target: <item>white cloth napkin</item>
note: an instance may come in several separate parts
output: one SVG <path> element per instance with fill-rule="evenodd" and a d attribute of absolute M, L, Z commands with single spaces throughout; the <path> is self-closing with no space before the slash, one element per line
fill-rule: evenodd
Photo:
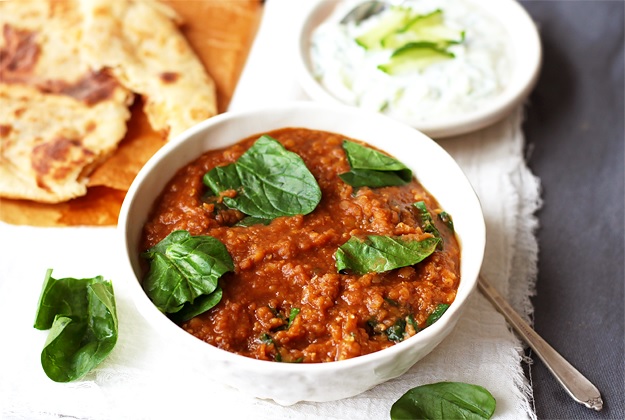
<path fill-rule="evenodd" d="M 391 404 L 411 387 L 441 381 L 461 381 L 482 385 L 491 391 L 497 400 L 495 418 L 506 419 L 536 418 L 531 402 L 531 390 L 522 371 L 522 344 L 509 330 L 504 320 L 479 293 L 475 293 L 455 330 L 439 347 L 402 376 L 352 398 L 329 403 L 302 403 L 284 408 L 270 401 L 254 399 L 206 378 L 184 360 L 184 350 L 162 340 L 136 312 L 122 281 L 115 281 L 125 274 L 118 264 L 122 257 L 116 230 L 112 228 L 31 228 L 0 224 L 0 417 L 7 419 L 45 419 L 63 416 L 90 419 L 250 418 L 259 419 L 388 419 Z M 518 110 L 500 123 L 478 132 L 440 142 L 456 159 L 471 180 L 483 205 L 487 228 L 487 249 L 482 273 L 527 317 L 531 311 L 530 297 L 536 277 L 537 245 L 534 233 L 537 223 L 534 213 L 540 205 L 539 183 L 526 166 L 523 158 L 522 111 Z M 47 334 L 31 327 L 46 268 L 54 268 L 54 278 L 104 276 L 114 282 L 121 332 L 117 346 L 101 365 L 81 380 L 67 384 L 53 383 L 42 371 L 39 359 Z M 231 110 L 258 107 L 287 100 L 306 98 L 294 78 L 287 52 L 293 39 L 291 24 L 299 11 L 299 2 L 288 0 L 270 0 L 266 3 L 263 21 L 231 106 Z"/>

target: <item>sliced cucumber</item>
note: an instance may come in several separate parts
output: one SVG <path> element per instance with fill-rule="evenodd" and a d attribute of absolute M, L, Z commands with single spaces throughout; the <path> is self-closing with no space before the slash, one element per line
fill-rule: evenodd
<path fill-rule="evenodd" d="M 420 72 L 426 67 L 436 62 L 449 59 L 454 58 L 454 54 L 438 47 L 437 43 L 427 42 L 416 42 L 405 45 L 394 52 L 387 63 L 378 65 L 378 69 L 388 74 L 393 75 L 403 74 L 411 72 Z"/>
<path fill-rule="evenodd" d="M 392 7 L 382 15 L 376 25 L 375 25 L 366 32 L 356 38 L 355 41 L 361 46 L 367 50 L 381 48 L 381 41 L 390 34 L 407 25 L 411 20 L 412 14 L 410 9 L 402 7 Z"/>
<path fill-rule="evenodd" d="M 440 48 L 445 48 L 450 45 L 461 43 L 464 39 L 464 32 L 444 26 L 443 11 L 438 9 L 430 13 L 423 15 L 419 15 L 410 20 L 404 27 L 387 35 L 381 40 L 381 44 L 384 48 L 395 49 L 399 48 L 409 43 L 420 42 L 429 42 L 434 43 Z"/>

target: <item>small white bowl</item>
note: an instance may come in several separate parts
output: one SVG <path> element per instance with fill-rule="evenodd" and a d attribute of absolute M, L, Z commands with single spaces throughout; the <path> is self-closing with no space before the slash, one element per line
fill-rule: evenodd
<path fill-rule="evenodd" d="M 506 116 L 526 99 L 537 82 L 542 59 L 542 52 L 540 40 L 536 26 L 524 8 L 515 0 L 463 0 L 478 9 L 483 9 L 485 14 L 500 22 L 509 36 L 512 74 L 508 83 L 501 93 L 467 113 L 445 116 L 441 116 L 420 122 L 404 121 L 432 138 L 440 138 L 458 135 L 478 130 L 494 123 Z M 341 101 L 322 86 L 311 71 L 310 44 L 311 35 L 317 27 L 329 18 L 338 6 L 345 6 L 338 0 L 315 0 L 312 6 L 304 12 L 302 21 L 298 22 L 299 30 L 297 34 L 295 71 L 297 78 L 305 92 L 314 100 L 326 103 L 340 103 Z M 342 9 L 350 10 L 349 6 Z"/>
<path fill-rule="evenodd" d="M 127 287 L 138 310 L 152 326 L 169 341 L 182 344 L 185 349 L 184 357 L 193 360 L 197 369 L 205 368 L 207 375 L 255 397 L 272 399 L 281 404 L 287 405 L 302 401 L 329 401 L 353 396 L 402 374 L 439 344 L 451 331 L 458 320 L 469 295 L 473 292 L 482 262 L 485 243 L 485 226 L 480 204 L 469 182 L 457 164 L 437 143 L 410 127 L 382 115 L 344 106 L 324 106 L 311 102 L 297 102 L 255 111 L 222 114 L 205 121 L 188 130 L 167 144 L 152 157 L 139 173 L 130 188 L 122 206 L 118 225 L 120 246 L 127 256 Z M 414 175 L 436 198 L 442 207 L 453 216 L 454 224 L 461 247 L 461 279 L 456 299 L 439 321 L 409 339 L 381 351 L 347 360 L 316 364 L 297 364 L 263 361 L 245 357 L 216 348 L 196 338 L 173 323 L 153 305 L 141 287 L 142 270 L 139 254 L 139 243 L 143 227 L 157 198 L 167 183 L 179 169 L 208 150 L 226 147 L 250 136 L 285 127 L 300 127 L 337 133 L 367 142 L 397 157 L 414 171 Z"/>

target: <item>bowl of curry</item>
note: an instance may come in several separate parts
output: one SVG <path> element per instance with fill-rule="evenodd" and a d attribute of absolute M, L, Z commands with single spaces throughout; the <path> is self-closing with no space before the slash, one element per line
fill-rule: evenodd
<path fill-rule="evenodd" d="M 161 149 L 143 168 L 129 190 L 121 210 L 118 227 L 129 270 L 129 284 L 136 307 L 158 333 L 183 346 L 186 357 L 194 359 L 194 366 L 205 367 L 208 376 L 254 396 L 288 404 L 300 401 L 328 401 L 353 396 L 404 373 L 439 344 L 451 332 L 475 286 L 484 253 L 485 229 L 480 203 L 460 167 L 437 143 L 410 127 L 381 115 L 347 107 L 320 105 L 306 102 L 217 116 L 190 129 Z"/>

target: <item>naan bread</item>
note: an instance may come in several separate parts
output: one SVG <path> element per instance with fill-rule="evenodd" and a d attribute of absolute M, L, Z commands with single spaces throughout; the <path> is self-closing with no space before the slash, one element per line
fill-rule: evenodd
<path fill-rule="evenodd" d="M 117 98 L 99 102 L 91 106 L 67 96 L 46 94 L 33 87 L 22 85 L 0 85 L 0 127 L 2 142 L 2 160 L 0 164 L 0 195 L 13 198 L 24 198 L 41 202 L 58 202 L 84 195 L 86 191 L 87 175 L 113 150 L 126 131 L 126 122 L 130 114 L 124 103 L 124 96 L 120 91 Z"/>
<path fill-rule="evenodd" d="M 86 194 L 90 173 L 113 152 L 124 137 L 134 92 L 143 96 L 147 116 L 154 129 L 168 132 L 168 139 L 217 113 L 215 85 L 177 27 L 178 19 L 174 11 L 165 5 L 155 1 L 105 0 L 13 0 L 0 3 L 0 196 L 55 204 Z"/>
<path fill-rule="evenodd" d="M 89 177 L 88 190 L 86 195 L 65 202 L 53 204 L 0 197 L 0 220 L 7 224 L 54 227 L 88 225 L 114 226 L 126 191 L 139 170 L 153 153 L 166 143 L 162 133 L 152 129 L 143 110 L 144 100 L 136 100 L 130 108 L 131 114 L 126 135 L 113 154 L 94 170 Z M 225 111 L 228 107 L 261 20 L 263 8 L 261 0 L 211 1 L 195 1 L 163 0 L 182 17 L 184 24 L 180 29 L 215 82 L 219 112 Z M 12 3 L 37 3 L 33 1 L 12 0 Z M 2 29 L 0 25 L 0 39 L 2 39 Z M 0 3 L 1 14 L 5 11 Z"/>
<path fill-rule="evenodd" d="M 126 132 L 126 121 L 130 115 L 128 108 L 133 95 L 105 72 L 94 72 L 81 55 L 82 32 L 80 26 L 82 20 L 77 3 L 71 1 L 0 1 L 0 27 L 2 31 L 0 44 L 0 196 L 54 203 L 85 195 L 87 178 L 90 171 L 113 151 Z"/>
<path fill-rule="evenodd" d="M 160 130 L 168 130 L 168 138 L 171 139 L 191 126 L 212 116 L 217 113 L 215 86 L 177 26 L 177 14 L 167 6 L 152 0 L 136 1 L 80 0 L 84 18 L 84 42 L 85 54 L 94 69 L 110 69 L 113 75 L 126 87 L 136 93 L 143 95 L 145 102 L 145 111 L 153 128 Z"/>

